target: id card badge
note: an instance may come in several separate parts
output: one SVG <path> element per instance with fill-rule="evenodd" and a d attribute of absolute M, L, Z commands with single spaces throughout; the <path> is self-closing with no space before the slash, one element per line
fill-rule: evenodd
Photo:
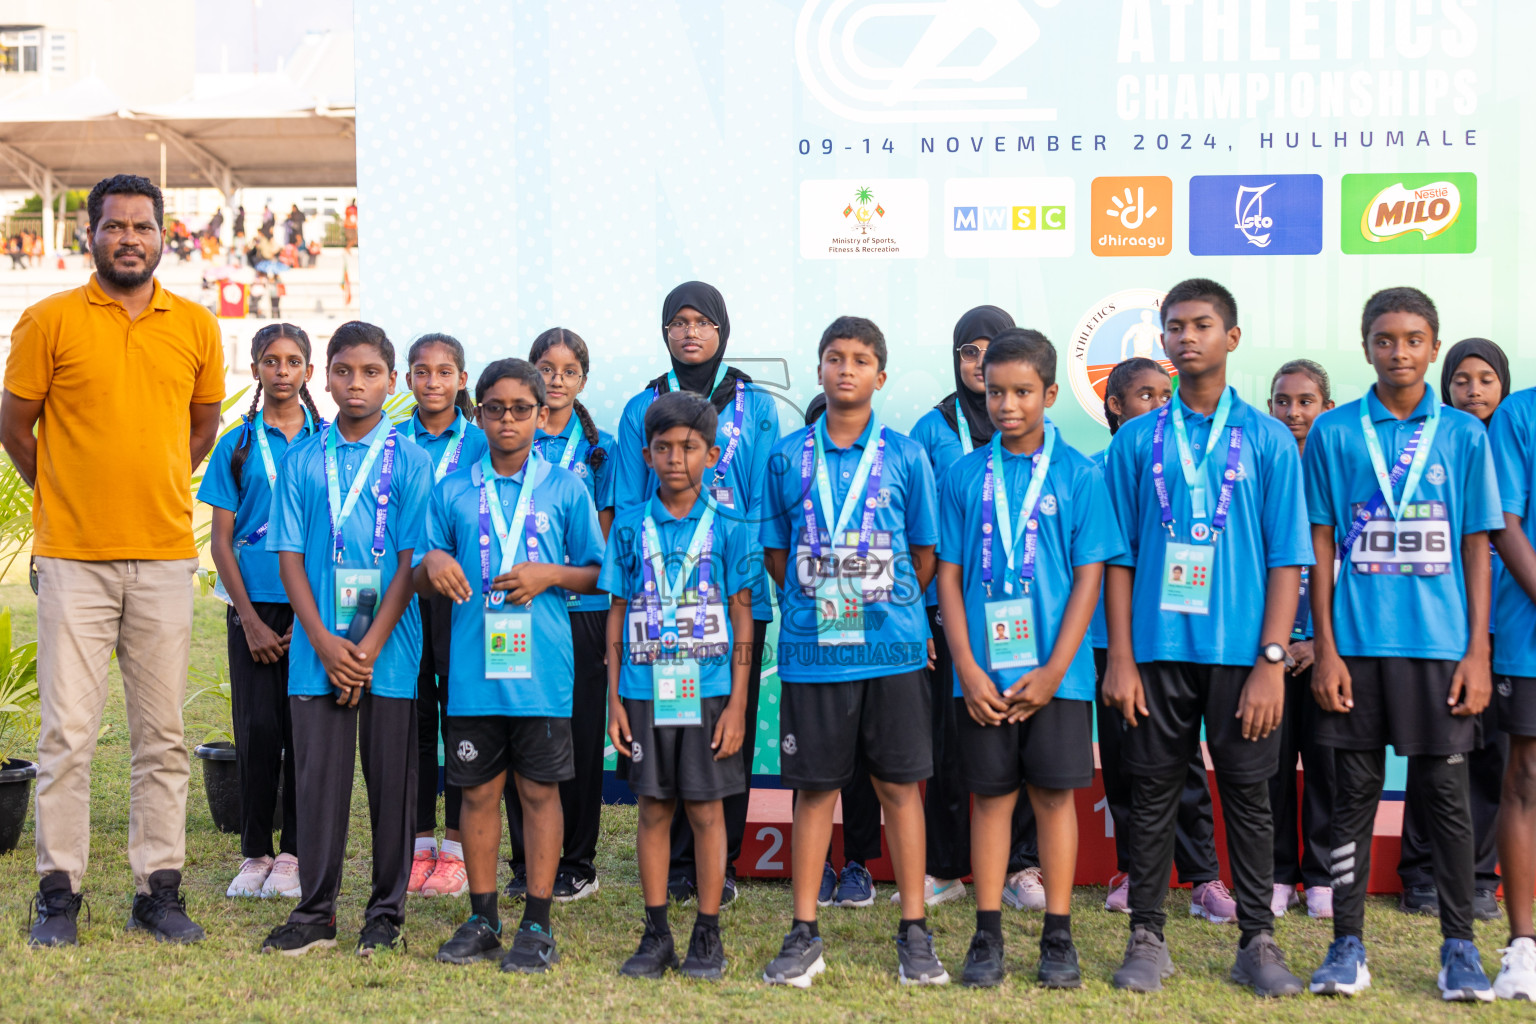
<path fill-rule="evenodd" d="M 712 500 L 721 507 L 735 508 L 734 495 L 734 487 L 721 485 L 709 487 Z"/>
<path fill-rule="evenodd" d="M 814 601 L 817 612 L 817 641 L 820 646 L 864 645 L 864 602 L 861 597 L 849 594 L 846 590 L 859 588 L 859 580 L 854 580 L 850 587 L 845 587 L 837 575 L 817 576 Z"/>
<path fill-rule="evenodd" d="M 703 725 L 700 691 L 700 665 L 694 658 L 683 657 L 656 661 L 652 667 L 654 725 L 693 727 Z"/>
<path fill-rule="evenodd" d="M 1018 668 L 1032 668 L 1038 666 L 1037 640 L 1032 620 L 1032 602 L 1027 598 L 991 601 L 984 604 L 987 634 L 988 668 L 993 671 Z"/>
<path fill-rule="evenodd" d="M 1213 545 L 1169 543 L 1166 549 L 1161 587 L 1160 610 L 1187 614 L 1208 615 L 1215 549 Z"/>
<path fill-rule="evenodd" d="M 339 568 L 334 568 L 333 605 L 333 630 L 339 634 L 346 633 L 357 611 L 358 595 L 365 589 L 373 589 L 381 601 L 383 596 L 380 589 L 381 571 L 376 568 Z"/>
<path fill-rule="evenodd" d="M 490 679 L 532 679 L 531 635 L 531 613 L 524 611 L 508 611 L 503 608 L 485 610 L 485 676 Z"/>

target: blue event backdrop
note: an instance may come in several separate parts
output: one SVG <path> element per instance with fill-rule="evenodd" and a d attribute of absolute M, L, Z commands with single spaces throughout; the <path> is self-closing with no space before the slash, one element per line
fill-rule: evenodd
<path fill-rule="evenodd" d="M 952 323 L 970 305 L 994 302 L 1057 342 L 1061 395 L 1052 416 L 1085 452 L 1104 445 L 1099 388 L 1110 364 L 1131 353 L 1161 354 L 1154 312 L 1163 290 L 1184 276 L 1214 276 L 1236 292 L 1244 331 L 1232 378 L 1247 399 L 1260 401 L 1280 361 L 1305 354 L 1330 367 L 1340 401 L 1358 396 L 1370 380 L 1359 346 L 1359 308 L 1371 290 L 1398 283 L 1422 286 L 1439 302 L 1445 339 L 1487 335 L 1512 354 L 1516 387 L 1536 384 L 1520 335 L 1520 287 L 1531 275 L 1536 213 L 1518 171 L 1534 159 L 1536 101 L 1526 87 L 1536 5 L 1520 0 L 774 0 L 421 4 L 413 0 L 357 0 L 358 156 L 366 316 L 400 340 L 442 329 L 465 341 L 475 370 L 493 357 L 523 354 L 538 331 L 558 323 L 582 334 L 595 356 L 585 400 L 600 424 L 612 428 L 625 399 L 663 365 L 658 306 L 673 284 L 696 277 L 719 285 L 733 314 L 729 359 L 780 390 L 786 424 L 815 390 L 814 342 L 838 313 L 869 315 L 886 331 L 892 354 L 883 415 L 904 429 L 950 388 Z M 776 768 L 773 736 L 759 733 L 759 771 Z"/>

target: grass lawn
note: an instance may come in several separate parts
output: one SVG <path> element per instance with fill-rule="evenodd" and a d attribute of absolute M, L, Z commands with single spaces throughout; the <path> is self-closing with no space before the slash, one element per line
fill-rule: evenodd
<path fill-rule="evenodd" d="M 636 820 L 632 807 L 606 810 L 598 861 L 602 891 L 553 913 L 563 960 L 552 976 L 535 979 L 502 976 L 491 963 L 455 968 L 433 962 L 432 954 L 467 912 L 467 900 L 411 900 L 405 931 L 410 951 L 366 962 L 349 954 L 367 894 L 369 842 L 360 776 L 354 796 L 352 839 L 339 912 L 339 949 L 296 960 L 257 955 L 260 940 L 287 912 L 286 902 L 225 899 L 223 892 L 239 860 L 236 838 L 213 830 L 195 758 L 190 791 L 185 889 L 191 914 L 210 934 L 201 946 L 175 949 L 123 930 L 133 889 L 127 862 L 128 738 L 119 688 L 109 705 L 93 778 L 93 858 L 85 885 L 91 922 L 82 915 L 82 946 L 68 951 L 28 951 L 24 918 L 35 888 L 30 821 L 19 850 L 0 859 L 0 904 L 7 912 L 0 933 L 0 1019 L 7 1022 L 118 1021 L 457 1021 L 486 1019 L 571 1020 L 983 1020 L 1004 1019 L 1188 1021 L 1385 1021 L 1529 1019 L 1530 1006 L 1503 1004 L 1474 1008 L 1442 1004 L 1433 983 L 1439 937 L 1436 921 L 1400 915 L 1386 898 L 1370 900 L 1368 926 L 1375 989 L 1354 1001 L 1303 998 L 1263 1004 L 1227 981 L 1237 930 L 1188 918 L 1186 892 L 1171 893 L 1169 938 L 1179 972 L 1158 997 L 1116 993 L 1108 983 L 1128 935 L 1126 918 L 1102 912 L 1103 889 L 1079 889 L 1074 928 L 1088 981 L 1080 992 L 1045 992 L 1032 985 L 1040 916 L 1005 910 L 1010 979 L 999 991 L 905 990 L 895 982 L 892 939 L 897 917 L 886 885 L 872 910 L 829 910 L 821 916 L 829 968 L 809 992 L 770 988 L 759 981 L 761 966 L 776 952 L 791 910 L 787 882 L 748 882 L 721 922 L 730 966 L 724 984 L 691 983 L 674 976 L 658 984 L 620 980 L 615 971 L 638 939 L 642 905 L 634 856 Z M 957 975 L 975 920 L 970 899 L 937 908 L 929 919 L 945 964 Z M 1302 977 L 1318 963 L 1330 938 L 1329 926 L 1300 915 L 1282 919 L 1276 933 Z M 210 597 L 198 599 L 192 665 L 213 672 L 224 660 L 223 606 Z M 19 643 L 35 633 L 34 599 L 24 585 L 0 585 L 0 603 L 12 605 Z M 194 744 L 213 726 L 228 727 L 216 702 L 188 710 L 187 734 Z M 1491 977 L 1506 933 L 1499 922 L 1478 925 L 1478 941 Z M 685 946 L 693 913 L 674 910 L 674 931 Z M 503 904 L 503 916 L 515 926 L 518 910 Z"/>

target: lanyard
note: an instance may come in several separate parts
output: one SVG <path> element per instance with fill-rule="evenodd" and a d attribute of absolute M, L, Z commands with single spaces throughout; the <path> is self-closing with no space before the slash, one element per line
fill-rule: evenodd
<path fill-rule="evenodd" d="M 955 400 L 955 409 L 958 433 L 963 454 L 970 454 L 973 449 L 974 445 L 958 394 Z"/>
<path fill-rule="evenodd" d="M 562 453 L 556 465 L 563 469 L 569 469 L 574 461 L 581 434 L 579 418 L 573 410 L 571 414 L 567 429 L 564 435 L 552 435 L 556 437 L 563 436 L 567 439 Z"/>
<path fill-rule="evenodd" d="M 982 540 L 982 577 L 987 593 L 991 597 L 993 513 L 994 506 L 1006 559 L 1006 572 L 1003 579 L 1003 592 L 1011 597 L 1016 553 L 1022 549 L 1022 562 L 1017 573 L 1027 591 L 1033 576 L 1037 550 L 1037 520 L 1035 513 L 1050 465 L 1056 439 L 1056 429 L 1047 426 L 1042 447 L 1032 456 L 1033 466 L 1021 508 L 1018 528 L 1013 529 L 1000 432 L 994 434 L 988 454 L 982 492 L 983 513 Z"/>
<path fill-rule="evenodd" d="M 1409 504 L 1421 478 L 1438 425 L 1440 406 L 1439 398 L 1429 391 L 1431 409 L 1425 420 L 1418 425 L 1388 474 L 1386 468 L 1383 450 L 1370 415 L 1368 397 L 1360 401 L 1362 430 L 1378 484 L 1378 491 L 1357 512 L 1344 539 L 1336 550 L 1336 557 L 1342 560 L 1380 508 L 1385 507 L 1395 520 L 1399 520 L 1405 507 Z M 1392 495 L 1406 474 L 1407 478 L 1401 502 L 1394 503 Z"/>
<path fill-rule="evenodd" d="M 456 439 L 453 445 L 448 446 L 440 458 L 434 473 L 434 482 L 439 482 L 449 473 L 453 472 L 457 467 L 463 448 L 467 426 L 467 421 L 463 414 L 462 410 L 458 410 L 453 424 L 449 427 L 447 432 L 452 432 Z M 418 414 L 414 412 L 406 424 L 404 432 L 407 437 L 414 441 L 418 422 Z"/>
<path fill-rule="evenodd" d="M 710 398 L 723 381 L 726 374 L 727 368 L 722 359 L 717 369 L 714 381 L 708 393 L 704 395 L 706 399 Z M 667 378 L 669 390 L 674 392 L 683 390 L 677 377 L 674 369 L 668 371 Z"/>
<path fill-rule="evenodd" d="M 268 532 L 270 520 L 270 503 L 275 496 L 275 483 L 277 475 L 276 463 L 272 454 L 262 413 L 258 412 L 251 426 L 255 436 L 270 490 L 268 516 L 259 526 L 244 538 L 243 544 L 248 546 L 258 543 Z M 305 421 L 301 434 L 316 428 L 311 415 L 307 409 L 304 412 Z"/>
<path fill-rule="evenodd" d="M 862 454 L 829 537 L 834 547 L 845 528 L 858 501 L 859 488 L 867 482 L 857 552 L 860 560 L 868 556 L 883 466 L 885 442 L 884 431 L 876 415 L 872 410 L 868 430 L 869 439 Z M 824 513 L 830 516 L 834 506 L 824 447 L 825 421 L 825 416 L 807 428 L 801 461 L 801 490 L 811 552 L 817 563 L 824 557 L 814 500 L 809 496 L 813 471 Z"/>
<path fill-rule="evenodd" d="M 345 545 L 343 527 L 354 508 L 362 491 L 367 486 L 370 470 L 382 451 L 372 552 L 376 565 L 385 552 L 385 536 L 395 452 L 396 431 L 392 424 L 387 431 L 376 429 L 375 436 L 356 473 L 343 503 L 340 493 L 336 435 L 338 431 L 334 423 L 326 426 L 323 464 L 327 487 L 328 509 L 337 562 L 342 561 Z"/>
<path fill-rule="evenodd" d="M 539 459 L 531 449 L 523 467 L 523 477 L 511 524 L 505 518 L 499 497 L 494 493 L 496 476 L 488 452 L 472 470 L 473 481 L 479 490 L 478 509 L 482 594 L 490 606 L 501 606 L 505 599 L 505 591 L 492 591 L 490 536 L 493 527 L 501 546 L 501 557 L 498 575 L 505 574 L 515 563 L 518 531 L 522 532 L 528 562 L 540 562 L 536 524 L 537 516 L 533 495 L 539 468 Z"/>
<path fill-rule="evenodd" d="M 669 582 L 666 577 L 664 559 L 655 519 L 655 502 L 653 497 L 648 504 L 642 532 L 642 565 L 648 640 L 660 640 L 664 632 L 670 639 L 668 645 L 675 644 L 677 607 L 682 598 L 691 565 L 697 565 L 699 606 L 693 621 L 693 638 L 698 641 L 704 637 L 711 584 L 710 554 L 713 540 L 712 524 L 715 517 L 715 505 L 706 503 L 675 578 Z"/>
<path fill-rule="evenodd" d="M 1206 531 L 1203 522 L 1207 514 L 1207 498 L 1205 482 L 1205 463 L 1227 423 L 1231 404 L 1232 388 L 1227 388 L 1219 401 L 1208 439 L 1206 455 L 1197 462 L 1192 456 L 1181 410 L 1181 401 L 1176 397 L 1158 411 L 1153 433 L 1152 467 L 1154 490 L 1160 507 L 1161 523 L 1172 535 L 1174 518 L 1164 468 L 1166 429 L 1171 413 L 1183 476 L 1190 494 L 1197 541 L 1205 538 L 1197 535 Z M 1228 449 L 1216 509 L 1209 528 L 1218 533 L 1225 528 L 1239 468 L 1242 442 L 1242 427 L 1232 426 L 1228 432 Z"/>
<path fill-rule="evenodd" d="M 714 468 L 714 486 L 722 484 L 740 444 L 745 407 L 745 382 L 738 378 L 735 385 L 734 406 L 732 422 L 729 428 L 730 436 L 724 452 Z"/>

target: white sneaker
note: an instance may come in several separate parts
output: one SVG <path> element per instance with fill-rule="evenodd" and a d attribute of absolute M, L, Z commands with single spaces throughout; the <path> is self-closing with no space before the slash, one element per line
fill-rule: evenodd
<path fill-rule="evenodd" d="M 281 853 L 275 860 L 260 893 L 262 898 L 280 897 L 297 899 L 303 897 L 299 876 L 299 866 L 297 858 L 293 854 Z"/>
<path fill-rule="evenodd" d="M 247 858 L 243 861 L 237 874 L 227 889 L 226 896 L 231 898 L 240 897 L 257 897 L 261 895 L 262 889 L 273 865 L 273 858 L 264 856 L 253 858 Z"/>
<path fill-rule="evenodd" d="M 930 875 L 924 875 L 924 905 L 930 907 L 965 898 L 967 888 L 960 879 L 948 880 L 937 879 Z M 890 902 L 897 905 L 902 901 L 899 889 L 892 896 Z"/>
<path fill-rule="evenodd" d="M 1316 919 L 1332 919 L 1334 915 L 1333 908 L 1333 888 L 1328 886 L 1308 886 L 1305 892 L 1307 906 L 1309 916 Z"/>
<path fill-rule="evenodd" d="M 1509 947 L 1502 950 L 1502 966 L 1493 986 L 1494 993 L 1499 1000 L 1536 1000 L 1536 942 L 1526 936 L 1514 940 Z"/>
<path fill-rule="evenodd" d="M 1273 884 L 1271 907 L 1273 917 L 1278 918 L 1285 916 L 1289 907 L 1299 905 L 1300 899 L 1295 885 L 1279 884 Z"/>
<path fill-rule="evenodd" d="M 1044 911 L 1046 907 L 1046 897 L 1043 885 L 1041 867 L 1029 867 L 1008 876 L 1002 895 L 1003 902 L 1013 908 L 1021 910 Z"/>

